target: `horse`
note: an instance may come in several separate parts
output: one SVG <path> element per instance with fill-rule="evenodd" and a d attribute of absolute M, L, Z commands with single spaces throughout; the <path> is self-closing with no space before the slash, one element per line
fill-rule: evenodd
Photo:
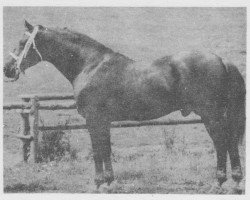
<path fill-rule="evenodd" d="M 114 174 L 111 159 L 110 124 L 114 121 L 129 120 L 139 121 L 155 119 L 167 115 L 172 112 L 180 110 L 183 116 L 187 116 L 192 112 L 200 116 L 213 142 L 216 151 L 217 159 L 216 180 L 215 188 L 220 188 L 227 179 L 226 170 L 227 152 L 231 160 L 232 178 L 235 184 L 234 189 L 236 190 L 243 177 L 239 155 L 238 146 L 245 133 L 245 82 L 237 67 L 232 63 L 223 61 L 222 58 L 213 53 L 201 51 L 185 51 L 160 58 L 151 62 L 135 61 L 107 47 L 84 34 L 64 28 L 50 28 L 39 25 L 34 26 L 25 20 L 25 33 L 17 47 L 10 55 L 4 66 L 4 74 L 9 80 L 16 81 L 26 69 L 42 61 L 46 61 L 52 63 L 66 78 L 72 84 L 78 112 L 86 119 L 86 123 L 90 136 L 93 152 L 95 171 L 94 183 L 98 189 L 104 183 L 111 184 L 114 180 Z"/>

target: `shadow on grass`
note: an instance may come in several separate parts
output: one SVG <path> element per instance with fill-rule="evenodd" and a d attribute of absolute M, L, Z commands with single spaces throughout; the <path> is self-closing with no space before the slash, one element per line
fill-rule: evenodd
<path fill-rule="evenodd" d="M 4 192 L 7 193 L 22 193 L 39 192 L 44 191 L 49 189 L 50 190 L 56 190 L 58 189 L 54 186 L 53 188 L 49 188 L 45 187 L 39 183 L 37 182 L 31 182 L 33 183 L 26 184 L 20 183 L 14 184 L 10 186 L 8 184 L 5 188 L 4 186 Z"/>
<path fill-rule="evenodd" d="M 124 171 L 122 172 L 116 176 L 117 181 L 120 182 L 128 180 L 134 180 L 142 178 L 144 176 L 143 172 L 139 171 L 138 172 L 136 171 Z"/>

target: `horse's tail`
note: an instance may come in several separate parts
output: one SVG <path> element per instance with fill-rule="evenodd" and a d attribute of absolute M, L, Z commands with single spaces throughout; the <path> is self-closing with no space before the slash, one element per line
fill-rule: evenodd
<path fill-rule="evenodd" d="M 227 112 L 226 114 L 229 126 L 232 133 L 234 137 L 233 138 L 237 140 L 238 140 L 238 142 L 242 144 L 245 132 L 246 120 L 245 99 L 246 93 L 246 89 L 245 82 L 237 67 L 234 64 L 230 63 L 224 63 L 227 71 Z"/>

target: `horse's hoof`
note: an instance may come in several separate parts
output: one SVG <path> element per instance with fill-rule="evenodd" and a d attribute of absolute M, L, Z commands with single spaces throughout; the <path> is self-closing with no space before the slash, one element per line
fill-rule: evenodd
<path fill-rule="evenodd" d="M 244 188 L 240 187 L 240 185 L 239 184 L 235 184 L 237 185 L 231 188 L 227 191 L 227 194 L 238 194 L 239 195 L 244 194 Z"/>
<path fill-rule="evenodd" d="M 101 185 L 99 189 L 99 192 L 102 193 L 109 193 L 109 185 L 106 183 L 105 183 Z"/>
<path fill-rule="evenodd" d="M 234 190 L 234 194 L 239 194 L 239 195 L 243 194 L 243 190 L 239 188 L 235 188 Z"/>
<path fill-rule="evenodd" d="M 228 189 L 227 194 L 236 194 L 240 195 L 243 194 L 243 190 L 238 188 L 233 188 L 229 190 Z"/>
<path fill-rule="evenodd" d="M 98 187 L 94 184 L 89 184 L 91 185 L 88 185 L 87 193 L 100 193 L 99 188 L 96 188 Z M 99 187 L 100 187 L 100 186 L 99 185 Z"/>
<path fill-rule="evenodd" d="M 115 191 L 116 185 L 117 184 L 116 181 L 112 181 L 112 182 L 108 184 L 109 183 L 103 183 L 105 184 L 101 185 L 98 191 L 100 192 L 98 193 L 113 193 Z"/>
<path fill-rule="evenodd" d="M 217 184 L 216 184 L 212 186 L 208 193 L 211 194 L 223 194 L 224 192 L 222 188 L 222 187 Z"/>

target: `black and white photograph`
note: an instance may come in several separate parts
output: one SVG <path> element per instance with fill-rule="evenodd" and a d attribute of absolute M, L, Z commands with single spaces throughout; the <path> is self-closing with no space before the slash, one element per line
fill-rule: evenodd
<path fill-rule="evenodd" d="M 3 17 L 3 63 L 2 67 L 3 101 L 2 110 L 3 191 L 4 195 L 16 193 L 101 194 L 187 194 L 224 195 L 243 195 L 247 194 L 246 181 L 246 104 L 247 7 L 166 7 L 154 6 L 150 7 L 74 6 L 15 6 L 7 5 L 2 7 Z"/>

